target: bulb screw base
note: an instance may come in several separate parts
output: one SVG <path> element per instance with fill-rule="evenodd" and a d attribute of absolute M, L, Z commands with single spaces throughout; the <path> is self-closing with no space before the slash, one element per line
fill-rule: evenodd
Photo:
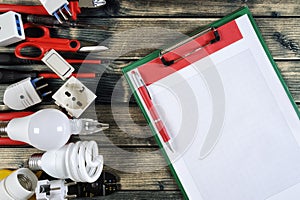
<path fill-rule="evenodd" d="M 38 153 L 40 154 L 35 154 L 31 155 L 31 156 L 28 161 L 28 168 L 34 171 L 42 170 L 41 163 L 42 155 L 44 154 Z"/>
<path fill-rule="evenodd" d="M 1 121 L 0 124 L 0 136 L 7 136 L 7 129 L 6 131 L 8 123 L 9 122 L 3 121 Z"/>

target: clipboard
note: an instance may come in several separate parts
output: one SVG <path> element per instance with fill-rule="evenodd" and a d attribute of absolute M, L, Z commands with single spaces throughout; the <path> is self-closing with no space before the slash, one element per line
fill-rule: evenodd
<path fill-rule="evenodd" d="M 156 139 L 183 194 L 185 199 L 212 200 L 228 199 L 233 200 L 297 200 L 300 195 L 300 127 L 299 118 L 300 114 L 248 8 L 244 7 L 229 15 L 209 25 L 189 38 L 162 50 L 158 50 L 138 61 L 124 68 L 123 72 L 144 115 Z M 166 131 L 167 137 L 161 133 L 162 128 Z M 171 149 L 166 143 L 173 144 Z"/>

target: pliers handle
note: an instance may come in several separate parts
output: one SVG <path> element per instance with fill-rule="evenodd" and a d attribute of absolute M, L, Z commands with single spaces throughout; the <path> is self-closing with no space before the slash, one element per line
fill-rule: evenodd
<path fill-rule="evenodd" d="M 21 112 L 14 112 L 0 113 L 0 121 L 8 121 L 14 118 L 16 118 L 28 116 L 29 115 L 34 113 L 29 111 L 28 111 L 25 111 Z M 6 137 L 0 137 L 0 146 L 20 146 L 27 145 L 26 143 L 18 141 L 12 140 L 10 138 Z"/>
<path fill-rule="evenodd" d="M 0 4 L 0 13 L 5 12 L 12 11 L 17 12 L 22 14 L 35 15 L 49 15 L 45 8 L 41 5 L 24 5 L 6 4 Z M 77 15 L 81 13 L 81 10 L 79 6 L 79 2 L 77 1 L 70 1 L 68 6 L 72 14 L 72 18 L 73 20 L 77 20 Z"/>

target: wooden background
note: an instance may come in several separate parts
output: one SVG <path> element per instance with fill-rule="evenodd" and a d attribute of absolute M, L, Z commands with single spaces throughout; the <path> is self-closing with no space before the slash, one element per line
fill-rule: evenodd
<path fill-rule="evenodd" d="M 101 122 L 110 123 L 110 129 L 101 134 L 86 137 L 86 139 L 94 139 L 99 143 L 100 153 L 104 155 L 106 165 L 105 169 L 117 173 L 121 179 L 121 191 L 109 196 L 97 199 L 182 199 L 181 193 L 172 177 L 164 159 L 158 150 L 158 146 L 152 136 L 144 118 L 131 96 L 131 92 L 126 82 L 121 76 L 120 69 L 128 64 L 141 58 L 154 50 L 154 47 L 165 45 L 177 39 L 162 35 L 153 42 L 142 33 L 135 34 L 136 40 L 142 42 L 143 48 L 135 51 L 124 53 L 132 47 L 129 42 L 132 38 L 125 37 L 123 32 L 137 28 L 159 27 L 181 32 L 187 34 L 198 28 L 218 19 L 230 13 L 244 5 L 248 5 L 252 12 L 266 42 L 295 100 L 299 106 L 300 98 L 299 80 L 300 76 L 300 62 L 299 51 L 296 47 L 293 51 L 274 39 L 274 33 L 278 32 L 285 36 L 284 43 L 293 42 L 296 46 L 299 42 L 300 30 L 299 20 L 300 14 L 300 7 L 299 0 L 225 0 L 208 1 L 200 0 L 130 0 L 114 1 L 108 0 L 106 6 L 96 9 L 82 9 L 82 13 L 79 17 L 79 23 L 92 24 L 90 28 L 63 28 L 55 27 L 51 29 L 51 34 L 55 36 L 92 41 L 100 43 L 103 41 L 109 48 L 107 52 L 95 54 L 91 56 L 103 59 L 106 64 L 94 66 L 90 65 L 74 66 L 81 71 L 95 71 L 100 72 L 105 71 L 99 79 L 79 79 L 97 93 L 96 105 L 91 107 L 84 116 L 98 118 Z M 31 154 L 40 152 L 33 148 L 12 148 L 2 147 L 0 155 L 0 168 L 19 168 Z M 40 64 L 25 66 L 0 66 L 1 68 L 44 71 L 48 71 L 47 67 Z M 0 0 L 0 3 L 38 4 L 38 0 Z M 57 107 L 49 100 L 38 106 L 31 107 L 30 110 L 36 110 L 46 107 Z M 64 83 L 59 80 L 49 80 L 50 87 L 54 90 Z M 0 48 L 0 53 L 13 51 L 13 48 Z M 1 84 L 0 89 L 0 96 L 2 96 L 7 84 Z M 106 26 L 106 30 L 101 29 L 100 25 Z M 111 103 L 112 90 L 113 98 Z M 124 153 L 119 153 L 121 149 Z"/>

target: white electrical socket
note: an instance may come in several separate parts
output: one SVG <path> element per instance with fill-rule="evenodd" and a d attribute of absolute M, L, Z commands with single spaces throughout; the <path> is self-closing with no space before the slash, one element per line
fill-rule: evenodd
<path fill-rule="evenodd" d="M 7 46 L 14 43 L 18 42 L 25 39 L 25 35 L 22 20 L 21 15 L 15 12 L 11 11 L 10 11 L 0 15 L 0 46 Z"/>
<path fill-rule="evenodd" d="M 63 86 L 59 88 L 59 89 L 52 97 L 55 101 L 56 104 L 66 109 L 69 114 L 70 115 L 77 118 L 82 114 L 95 99 L 97 96 L 76 78 L 72 76 L 72 77 L 67 80 Z"/>

